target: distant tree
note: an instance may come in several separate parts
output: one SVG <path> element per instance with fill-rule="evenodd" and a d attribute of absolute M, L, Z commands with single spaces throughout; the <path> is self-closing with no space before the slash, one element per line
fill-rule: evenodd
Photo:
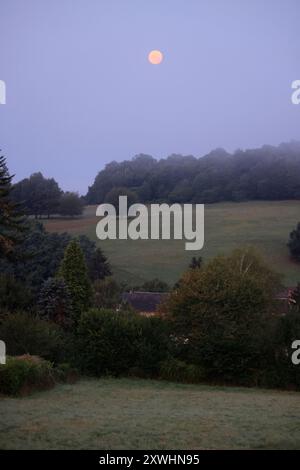
<path fill-rule="evenodd" d="M 172 155 L 164 159 L 157 160 L 147 155 L 139 155 L 128 161 L 110 163 L 97 175 L 93 184 L 89 189 L 86 198 L 89 204 L 101 203 L 109 196 L 107 203 L 111 197 L 110 192 L 117 188 L 122 188 L 137 194 L 140 202 L 177 202 L 212 203 L 222 201 L 264 200 L 300 199 L 300 142 L 291 142 L 281 144 L 276 147 L 266 145 L 260 148 L 242 151 L 238 150 L 232 154 L 227 153 L 224 149 L 216 149 L 198 159 L 192 156 Z"/>
<path fill-rule="evenodd" d="M 70 328 L 72 325 L 72 319 L 73 313 L 71 296 L 67 286 L 63 279 L 55 278 L 50 278 L 46 281 L 45 281 L 40 292 L 37 305 L 38 311 L 40 317 L 55 323 L 66 329 Z"/>
<path fill-rule="evenodd" d="M 75 322 L 77 322 L 81 313 L 91 305 L 92 301 L 92 290 L 90 281 L 88 275 L 87 268 L 84 256 L 79 244 L 76 240 L 72 240 L 65 250 L 64 256 L 58 273 L 58 277 L 64 280 L 69 291 L 70 292 Z"/>
<path fill-rule="evenodd" d="M 151 201 L 152 197 L 152 189 L 150 184 L 146 181 L 144 181 L 142 185 L 138 188 L 138 197 L 140 202 L 147 202 Z"/>
<path fill-rule="evenodd" d="M 53 178 L 47 179 L 39 172 L 31 175 L 30 177 L 23 180 L 14 185 L 13 192 L 12 194 L 15 201 L 22 203 L 28 214 L 33 215 L 37 218 L 39 216 L 45 215 L 49 217 L 57 212 L 59 207 L 62 192 L 57 183 Z"/>
<path fill-rule="evenodd" d="M 71 192 L 66 192 L 61 196 L 58 211 L 59 214 L 63 216 L 77 216 L 82 214 L 84 206 L 82 200 L 78 194 L 79 193 Z"/>
<path fill-rule="evenodd" d="M 290 233 L 290 237 L 288 243 L 288 245 L 291 257 L 296 261 L 300 262 L 300 222 L 299 222 L 296 228 Z"/>
<path fill-rule="evenodd" d="M 192 257 L 192 259 L 189 266 L 190 269 L 197 269 L 202 267 L 203 261 L 202 257 L 201 256 L 199 257 Z"/>
<path fill-rule="evenodd" d="M 184 203 L 188 202 L 192 199 L 193 195 L 193 190 L 190 183 L 187 179 L 183 179 L 185 180 L 179 182 L 169 194 L 168 196 L 168 200 L 172 203 Z"/>
<path fill-rule="evenodd" d="M 138 202 L 137 194 L 133 191 L 123 187 L 115 187 L 109 191 L 105 198 L 105 202 L 109 203 L 113 205 L 118 212 L 119 208 L 119 196 L 127 196 L 127 203 L 128 207 L 133 204 Z"/>
<path fill-rule="evenodd" d="M 147 292 L 169 292 L 170 290 L 170 286 L 165 282 L 157 278 L 154 279 L 146 282 L 140 286 L 136 288 L 135 289 L 135 290 L 139 290 Z"/>
<path fill-rule="evenodd" d="M 22 216 L 19 205 L 13 202 L 11 198 L 11 194 L 12 188 L 11 184 L 13 176 L 9 174 L 9 173 L 4 156 L 0 156 L 0 259 L 10 257 L 13 255 L 16 244 L 20 242 L 21 238 L 20 237 L 21 233 L 25 231 L 24 219 Z"/>

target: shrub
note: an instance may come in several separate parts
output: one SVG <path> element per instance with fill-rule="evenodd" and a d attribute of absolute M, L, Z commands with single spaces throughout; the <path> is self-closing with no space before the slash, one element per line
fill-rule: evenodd
<path fill-rule="evenodd" d="M 122 292 L 121 286 L 117 283 L 113 277 L 110 276 L 103 279 L 99 279 L 95 281 L 93 285 L 94 291 L 94 306 L 97 308 L 106 308 L 111 309 L 116 307 L 121 304 L 121 290 Z"/>
<path fill-rule="evenodd" d="M 107 374 L 118 375 L 127 373 L 130 367 L 134 365 L 136 350 L 136 341 L 138 336 L 138 332 L 135 315 L 124 312 L 120 313 L 112 310 L 100 309 L 92 309 L 81 316 L 78 327 L 78 338 L 77 345 L 78 363 L 83 371 L 88 374 L 98 376 Z"/>
<path fill-rule="evenodd" d="M 295 261 L 300 262 L 300 222 L 299 222 L 296 227 L 290 234 L 288 245 L 287 243 L 290 253 L 291 256 Z"/>
<path fill-rule="evenodd" d="M 78 380 L 79 376 L 78 370 L 68 363 L 62 363 L 57 365 L 57 366 L 54 370 L 55 375 L 55 379 L 59 382 L 68 383 L 74 383 Z"/>
<path fill-rule="evenodd" d="M 40 390 L 48 388 L 54 385 L 55 381 L 54 382 L 53 368 L 50 362 L 44 360 L 36 356 L 23 355 L 18 357 L 8 357 L 6 364 L 0 366 L 0 393 L 11 395 L 23 395 L 28 393 L 33 390 Z"/>
<path fill-rule="evenodd" d="M 145 375 L 153 377 L 159 374 L 160 363 L 168 357 L 169 349 L 169 332 L 167 324 L 161 317 L 144 317 L 138 316 L 137 320 L 139 334 L 136 343 L 137 348 L 135 360 L 135 366 L 144 372 Z"/>
<path fill-rule="evenodd" d="M 185 362 L 172 357 L 170 357 L 161 363 L 160 370 L 160 378 L 171 381 L 187 383 L 197 383 L 201 382 L 204 378 L 204 374 L 202 370 L 197 366 L 192 364 L 188 364 Z"/>
<path fill-rule="evenodd" d="M 133 370 L 139 370 L 148 375 L 155 375 L 159 369 L 159 362 L 166 357 L 168 342 L 168 335 L 161 319 L 144 318 L 133 312 L 117 311 L 105 309 L 92 309 L 81 316 L 78 327 L 78 331 L 76 348 L 77 352 L 77 361 L 82 371 L 88 374 L 99 376 L 105 374 L 116 375 L 132 373 Z"/>
<path fill-rule="evenodd" d="M 295 308 L 283 317 L 278 318 L 273 326 L 273 333 L 270 337 L 267 346 L 266 362 L 262 379 L 260 385 L 273 387 L 292 388 L 300 389 L 300 366 L 292 364 L 291 356 L 294 351 L 291 346 L 294 340 L 300 340 L 300 312 Z"/>
<path fill-rule="evenodd" d="M 17 355 L 28 354 L 40 356 L 51 361 L 57 362 L 62 360 L 65 353 L 67 340 L 61 328 L 54 324 L 38 318 L 27 313 L 8 313 L 0 317 L 0 337 L 6 344 L 7 351 L 9 355 Z"/>

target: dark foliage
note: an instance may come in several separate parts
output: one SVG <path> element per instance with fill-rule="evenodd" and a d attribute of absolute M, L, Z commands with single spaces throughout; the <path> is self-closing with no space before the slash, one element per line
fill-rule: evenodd
<path fill-rule="evenodd" d="M 28 289 L 24 283 L 18 280 L 11 274 L 7 274 L 3 273 L 5 274 L 0 274 L 0 313 L 4 311 L 13 311 L 21 309 L 26 309 L 30 306 L 32 301 L 32 297 L 30 289 Z"/>
<path fill-rule="evenodd" d="M 0 337 L 6 344 L 6 350 L 7 354 L 12 356 L 25 354 L 38 355 L 48 360 L 55 362 L 60 362 L 66 353 L 67 343 L 67 339 L 62 329 L 53 323 L 48 322 L 30 314 L 21 312 L 19 313 L 8 313 L 0 316 Z"/>
<path fill-rule="evenodd" d="M 50 215 L 58 213 L 59 206 L 62 192 L 57 183 L 53 178 L 49 179 L 45 178 L 40 172 L 33 174 L 29 177 L 15 184 L 12 192 L 12 196 L 15 201 L 22 204 L 27 214 L 33 215 L 36 217 L 43 215 L 49 217 Z"/>
<path fill-rule="evenodd" d="M 290 233 L 290 237 L 288 242 L 288 246 L 290 251 L 291 256 L 295 261 L 300 262 L 300 221 L 297 225 L 296 229 L 295 229 Z"/>
<path fill-rule="evenodd" d="M 6 365 L 0 367 L 0 392 L 9 395 L 25 395 L 35 390 L 42 390 L 52 387 L 55 383 L 53 367 L 51 363 L 36 356 L 24 355 L 25 356 L 13 357 L 8 357 Z"/>
<path fill-rule="evenodd" d="M 133 288 L 134 291 L 155 292 L 169 292 L 170 290 L 170 286 L 165 282 L 157 278 L 145 282 L 141 285 Z"/>
<path fill-rule="evenodd" d="M 33 221 L 24 235 L 22 243 L 15 249 L 15 259 L 13 263 L 8 260 L 0 259 L 0 271 L 4 274 L 10 274 L 25 287 L 30 290 L 33 296 L 33 300 L 36 299 L 44 282 L 49 278 L 55 277 L 63 258 L 65 249 L 72 239 L 70 235 L 66 233 L 50 233 L 45 230 L 42 224 Z M 104 276 L 110 267 L 103 253 L 101 260 L 95 244 L 87 237 L 82 235 L 77 239 L 83 252 L 89 269 L 89 274 L 92 280 L 99 273 Z M 99 265 L 103 260 L 103 266 Z"/>
<path fill-rule="evenodd" d="M 84 205 L 82 200 L 78 194 L 74 192 L 66 192 L 61 196 L 58 209 L 58 213 L 63 216 L 77 216 L 81 215 L 83 211 Z"/>
<path fill-rule="evenodd" d="M 37 304 L 38 313 L 40 317 L 53 322 L 59 325 L 65 329 L 70 329 L 73 324 L 72 318 L 73 312 L 71 296 L 68 288 L 64 280 L 57 278 L 50 278 L 45 281 L 40 292 Z"/>
<path fill-rule="evenodd" d="M 127 374 L 135 368 L 142 371 L 147 375 L 155 375 L 159 369 L 159 362 L 166 358 L 168 347 L 168 336 L 164 321 L 158 318 L 154 319 L 141 317 L 131 312 L 117 312 L 113 310 L 99 309 L 93 309 L 82 315 L 78 328 L 78 335 L 76 351 L 78 356 L 77 362 L 84 373 L 98 376 L 107 374 L 116 376 Z"/>
<path fill-rule="evenodd" d="M 114 162 L 106 165 L 105 169 L 99 172 L 93 184 L 89 189 L 86 198 L 87 203 L 96 204 L 106 201 L 115 203 L 121 188 L 124 195 L 126 189 L 132 200 L 136 199 L 140 202 L 174 202 L 185 203 L 189 202 L 208 203 L 223 201 L 266 200 L 300 199 L 300 144 L 295 142 L 281 144 L 277 147 L 267 146 L 258 149 L 246 150 L 238 150 L 232 155 L 221 149 L 217 149 L 201 158 L 196 158 L 192 156 L 172 155 L 167 158 L 158 161 L 148 155 L 138 155 L 130 161 Z"/>
<path fill-rule="evenodd" d="M 11 185 L 13 176 L 9 174 L 9 173 L 4 156 L 0 156 L 0 259 L 13 257 L 16 245 L 21 241 L 21 233 L 25 231 L 24 219 L 20 210 L 19 204 L 13 202 L 11 198 L 12 192 L 12 185 Z"/>

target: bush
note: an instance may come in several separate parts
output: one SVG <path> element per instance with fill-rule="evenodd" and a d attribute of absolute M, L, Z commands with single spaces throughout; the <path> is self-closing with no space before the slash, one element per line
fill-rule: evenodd
<path fill-rule="evenodd" d="M 198 366 L 191 364 L 187 364 L 186 362 L 170 357 L 161 363 L 160 370 L 160 378 L 171 381 L 187 383 L 199 383 L 204 379 L 204 375 L 202 370 Z"/>
<path fill-rule="evenodd" d="M 54 370 L 55 375 L 55 379 L 59 382 L 68 383 L 74 383 L 78 380 L 79 376 L 78 370 L 72 366 L 68 363 L 61 363 L 63 364 L 58 364 L 56 368 Z"/>
<path fill-rule="evenodd" d="M 113 277 L 110 276 L 103 279 L 99 279 L 95 281 L 93 285 L 94 291 L 94 307 L 98 308 L 111 309 L 115 308 L 120 305 L 122 300 L 121 297 L 122 288 L 115 280 Z"/>
<path fill-rule="evenodd" d="M 295 261 L 300 262 L 300 222 L 299 222 L 296 227 L 290 234 L 288 245 L 287 243 L 290 253 L 291 256 Z"/>
<path fill-rule="evenodd" d="M 25 356 L 13 357 L 8 357 L 6 364 L 0 366 L 0 393 L 11 395 L 22 395 L 30 393 L 33 390 L 40 390 L 48 388 L 54 385 L 55 381 L 54 379 L 53 368 L 50 362 L 44 360 L 36 356 L 24 355 Z"/>
<path fill-rule="evenodd" d="M 300 389 L 300 366 L 292 364 L 291 356 L 294 351 L 291 346 L 294 340 L 300 340 L 300 312 L 293 308 L 289 313 L 282 317 L 276 319 L 273 326 L 273 331 L 266 346 L 267 351 L 264 371 L 260 385 L 273 387 L 277 387 L 293 389 Z"/>
<path fill-rule="evenodd" d="M 99 309 L 92 309 L 81 316 L 78 327 L 78 340 L 77 345 L 78 363 L 82 371 L 90 375 L 100 376 L 103 375 L 118 375 L 127 373 L 130 367 L 134 365 L 136 349 L 136 341 L 138 333 L 135 316 L 126 312 L 117 312 L 113 310 Z"/>
<path fill-rule="evenodd" d="M 139 333 L 136 343 L 137 348 L 135 362 L 135 367 L 143 371 L 146 376 L 154 377 L 159 375 L 160 363 L 168 357 L 169 349 L 169 331 L 166 323 L 161 317 L 144 317 L 138 316 L 137 321 Z"/>
<path fill-rule="evenodd" d="M 144 318 L 132 312 L 110 310 L 106 309 L 92 309 L 81 316 L 78 327 L 78 331 L 76 347 L 77 361 L 82 371 L 88 374 L 98 376 L 107 374 L 114 375 L 128 374 L 135 370 L 143 371 L 147 375 L 155 375 L 159 369 L 159 362 L 165 358 L 168 345 L 168 338 L 161 319 Z"/>
<path fill-rule="evenodd" d="M 262 369 L 264 360 L 265 337 L 269 335 L 269 327 L 277 307 L 274 299 L 280 285 L 278 276 L 269 269 L 257 253 L 253 249 L 234 250 L 230 256 L 220 256 L 206 264 L 203 268 L 189 270 L 180 281 L 177 289 L 173 291 L 162 308 L 166 312 L 166 316 L 169 321 L 174 345 L 175 356 L 179 359 L 188 363 L 195 364 L 204 369 L 208 380 L 248 385 L 257 383 L 258 369 Z"/>
<path fill-rule="evenodd" d="M 58 362 L 64 359 L 64 355 L 67 347 L 67 338 L 64 334 L 61 328 L 56 325 L 45 320 L 40 319 L 27 313 L 8 313 L 0 317 L 0 337 L 6 344 L 8 354 L 12 356 L 26 354 L 37 355 L 54 362 Z"/>

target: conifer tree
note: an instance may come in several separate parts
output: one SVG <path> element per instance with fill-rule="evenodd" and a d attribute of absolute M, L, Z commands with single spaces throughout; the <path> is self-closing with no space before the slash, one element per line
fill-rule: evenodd
<path fill-rule="evenodd" d="M 44 283 L 41 289 L 38 300 L 38 312 L 41 318 L 45 318 L 56 323 L 67 330 L 72 327 L 72 321 L 73 313 L 71 297 L 65 282 L 62 278 L 49 278 Z"/>
<path fill-rule="evenodd" d="M 19 206 L 10 199 L 12 187 L 11 182 L 14 175 L 10 175 L 6 163 L 4 156 L 0 156 L 0 258 L 10 258 L 13 254 L 15 245 L 20 241 L 20 233 L 25 230 L 24 221 Z"/>
<path fill-rule="evenodd" d="M 62 262 L 58 273 L 58 277 L 64 280 L 71 296 L 75 324 L 79 319 L 81 313 L 91 305 L 92 297 L 92 287 L 87 272 L 87 267 L 85 262 L 84 255 L 77 241 L 73 239 L 66 248 Z"/>
<path fill-rule="evenodd" d="M 106 257 L 103 253 L 101 249 L 101 248 L 98 247 L 95 251 L 90 261 L 89 266 L 89 272 L 90 278 L 94 281 L 99 279 L 103 279 L 107 276 L 111 276 L 111 274 L 112 274 L 110 265 Z"/>

